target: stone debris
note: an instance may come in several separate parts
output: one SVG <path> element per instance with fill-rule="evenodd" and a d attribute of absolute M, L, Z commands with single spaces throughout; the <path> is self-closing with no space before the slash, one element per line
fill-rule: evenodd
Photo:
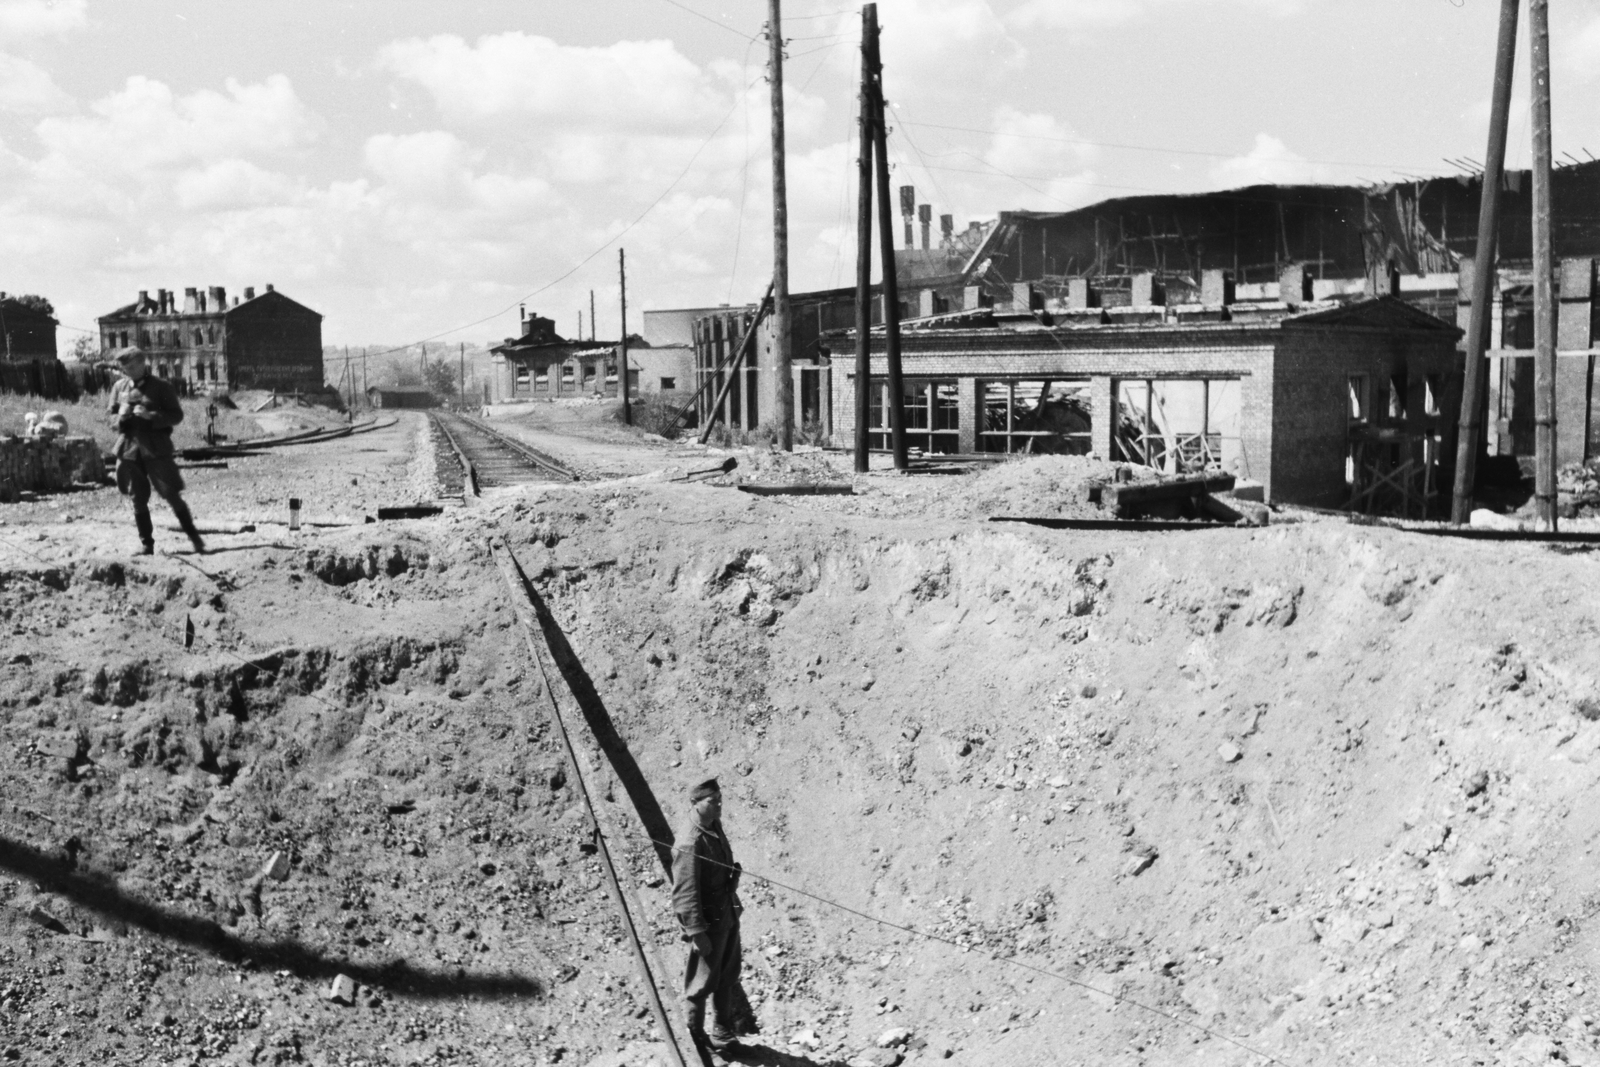
<path fill-rule="evenodd" d="M 262 871 L 265 877 L 278 882 L 286 881 L 290 872 L 290 861 L 287 853 L 280 850 L 273 853 L 263 866 Z"/>
<path fill-rule="evenodd" d="M 822 1042 L 820 1037 L 814 1029 L 803 1029 L 794 1033 L 789 1039 L 789 1044 L 813 1051 L 820 1049 Z"/>
<path fill-rule="evenodd" d="M 1218 756 L 1226 763 L 1233 763 L 1238 761 L 1242 758 L 1243 754 L 1242 750 L 1236 745 L 1231 742 L 1224 742 L 1218 746 L 1217 751 Z"/>
<path fill-rule="evenodd" d="M 355 980 L 344 974 L 339 974 L 333 980 L 326 994 L 326 999 L 345 1006 L 355 1006 L 357 992 Z"/>
<path fill-rule="evenodd" d="M 880 1048 L 889 1048 L 907 1045 L 912 1036 L 912 1032 L 909 1028 L 901 1027 L 897 1027 L 887 1030 L 877 1038 L 876 1045 Z"/>
<path fill-rule="evenodd" d="M 848 1067 L 895 1067 L 903 1060 L 903 1054 L 896 1049 L 874 1048 L 860 1053 L 846 1061 Z"/>

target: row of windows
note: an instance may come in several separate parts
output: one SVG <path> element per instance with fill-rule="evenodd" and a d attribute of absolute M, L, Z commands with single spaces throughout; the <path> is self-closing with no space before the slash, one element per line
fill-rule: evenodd
<path fill-rule="evenodd" d="M 535 391 L 544 391 L 549 389 L 549 368 L 540 367 L 536 372 L 524 365 L 518 365 L 515 375 L 516 388 L 523 390 L 529 389 L 530 384 Z M 575 386 L 578 380 L 577 365 L 568 362 L 560 367 L 560 381 L 563 389 Z M 593 387 L 598 376 L 598 363 L 584 363 L 582 367 L 582 381 L 585 387 Z M 617 367 L 615 362 L 607 361 L 604 367 L 605 383 L 613 386 L 617 381 Z M 630 382 L 636 386 L 638 371 L 630 368 Z"/>
<path fill-rule="evenodd" d="M 184 343 L 182 329 L 175 328 L 170 331 L 163 329 L 157 329 L 154 334 L 154 345 L 158 347 L 179 346 Z M 204 332 L 199 328 L 194 328 L 192 332 L 192 344 L 196 346 L 217 343 L 217 330 L 214 324 L 206 328 Z M 111 347 L 125 348 L 130 346 L 130 330 L 107 332 L 108 343 Z M 151 331 L 140 329 L 137 333 L 137 342 L 139 347 L 150 347 L 152 343 Z"/>

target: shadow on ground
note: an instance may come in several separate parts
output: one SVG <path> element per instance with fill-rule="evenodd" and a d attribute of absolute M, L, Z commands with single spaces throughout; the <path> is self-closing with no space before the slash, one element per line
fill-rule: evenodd
<path fill-rule="evenodd" d="M 73 865 L 26 844 L 0 836 L 0 870 L 25 879 L 100 916 L 142 929 L 166 941 L 178 943 L 230 962 L 247 960 L 263 967 L 288 970 L 302 978 L 330 978 L 340 973 L 394 996 L 426 999 L 474 996 L 495 999 L 541 996 L 543 989 L 535 979 L 508 973 L 473 973 L 460 968 L 426 969 L 398 958 L 376 966 L 325 954 L 292 939 L 260 942 L 239 937 L 220 924 L 133 897 L 107 878 L 75 869 Z"/>
<path fill-rule="evenodd" d="M 590 730 L 627 793 L 666 873 L 670 876 L 672 864 L 673 829 L 626 742 L 619 734 L 609 712 L 592 681 L 545 602 L 518 563 L 517 570 L 542 632 L 565 682 L 575 697 Z"/>

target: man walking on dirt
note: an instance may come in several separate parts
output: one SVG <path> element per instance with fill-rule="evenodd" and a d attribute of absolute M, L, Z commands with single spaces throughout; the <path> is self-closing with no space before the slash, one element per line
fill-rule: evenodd
<path fill-rule="evenodd" d="M 205 546 L 181 493 L 184 485 L 174 458 L 172 428 L 183 420 L 184 413 L 173 385 L 150 373 L 143 351 L 125 347 L 116 356 L 124 377 L 113 385 L 107 407 L 109 421 L 120 434 L 115 446 L 117 484 L 122 494 L 131 497 L 143 556 L 154 553 L 154 528 L 148 505 L 152 489 L 168 503 L 196 553 L 204 553 Z"/>
<path fill-rule="evenodd" d="M 753 1020 L 741 1017 L 749 1011 L 739 985 L 742 956 L 740 933 L 741 906 L 736 895 L 740 871 L 721 825 L 721 793 L 716 779 L 709 779 L 691 790 L 692 816 L 675 849 L 673 865 L 673 909 L 691 946 L 684 978 L 688 1028 L 694 1041 L 719 1051 L 737 1044 L 738 1032 L 754 1032 Z M 706 1001 L 709 996 L 714 1013 L 710 1033 L 705 1030 Z"/>

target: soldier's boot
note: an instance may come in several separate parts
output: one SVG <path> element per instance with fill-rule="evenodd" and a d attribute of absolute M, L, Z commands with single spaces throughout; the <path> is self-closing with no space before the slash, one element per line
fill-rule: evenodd
<path fill-rule="evenodd" d="M 180 496 L 174 495 L 169 502 L 182 530 L 188 538 L 196 554 L 205 554 L 206 546 L 197 529 L 187 504 Z"/>
<path fill-rule="evenodd" d="M 713 1050 L 719 1051 L 735 1047 L 739 1044 L 739 1036 L 734 1026 L 728 1024 L 720 1019 L 715 1019 L 708 1035 L 708 1042 Z"/>
<path fill-rule="evenodd" d="M 134 500 L 134 517 L 141 544 L 140 555 L 152 555 L 154 551 L 153 524 L 147 502 Z"/>

